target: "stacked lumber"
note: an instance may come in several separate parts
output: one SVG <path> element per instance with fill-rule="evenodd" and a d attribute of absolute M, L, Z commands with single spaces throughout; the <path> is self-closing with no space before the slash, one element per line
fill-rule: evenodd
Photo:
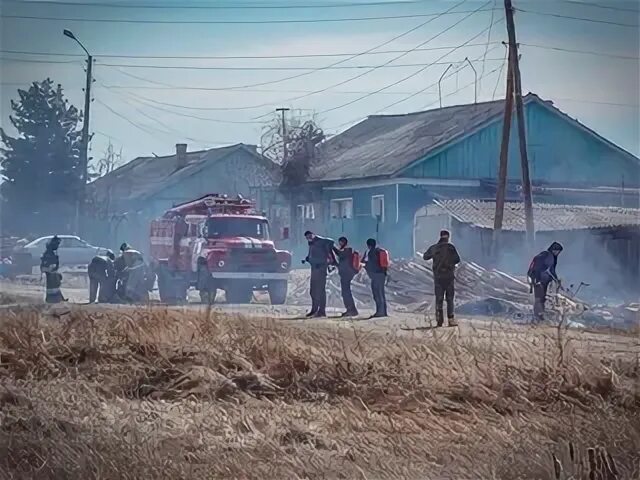
<path fill-rule="evenodd" d="M 489 270 L 474 262 L 463 262 L 456 269 L 456 300 L 462 302 L 491 297 L 503 299 L 513 303 L 527 305 L 531 304 L 531 297 L 526 280 L 495 269 Z M 413 311 L 421 311 L 433 302 L 434 288 L 433 272 L 430 266 L 421 260 L 403 259 L 394 262 L 390 268 L 387 289 L 387 300 L 391 304 L 402 309 Z M 308 304 L 310 300 L 308 290 L 308 270 L 295 272 L 290 287 L 290 304 Z M 370 281 L 364 269 L 352 281 L 352 290 L 357 305 L 371 305 Z M 329 275 L 327 284 L 328 306 L 342 307 L 338 272 L 334 272 Z M 579 304 L 563 296 L 563 300 L 573 307 Z"/>

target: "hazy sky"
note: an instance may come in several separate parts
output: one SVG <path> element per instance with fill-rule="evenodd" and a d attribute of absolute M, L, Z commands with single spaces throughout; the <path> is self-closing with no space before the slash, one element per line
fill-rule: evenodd
<path fill-rule="evenodd" d="M 10 0 L 0 0 L 0 86 L 2 126 L 7 126 L 11 98 L 16 98 L 16 88 L 47 77 L 62 84 L 70 101 L 82 109 L 84 77 L 82 49 L 61 33 L 69 28 L 96 57 L 90 127 L 94 134 L 91 156 L 100 156 L 110 139 L 127 160 L 139 155 L 173 153 L 175 143 L 188 142 L 190 150 L 236 142 L 259 143 L 262 124 L 276 107 L 288 107 L 315 115 L 327 133 L 336 133 L 370 114 L 410 112 L 439 106 L 437 81 L 450 63 L 454 63 L 442 83 L 443 105 L 474 102 L 473 71 L 462 63 L 467 56 L 481 77 L 478 87 L 479 101 L 504 96 L 505 29 L 503 0 L 414 0 L 393 2 L 388 0 L 233 0 L 208 1 L 198 0 L 74 0 L 55 4 Z M 516 11 L 516 29 L 521 44 L 523 89 L 555 102 L 561 109 L 635 154 L 640 154 L 638 1 L 587 0 L 591 5 L 562 0 L 513 0 Z M 308 55 L 300 58 L 262 58 L 208 59 L 184 57 L 257 56 L 287 56 Z M 597 55 L 563 51 L 554 48 L 602 53 Z M 127 58 L 118 56 L 179 57 L 169 58 Z M 366 17 L 401 17 L 355 21 Z M 154 8 L 121 8 L 122 4 Z M 180 5 L 200 8 L 157 8 Z M 449 10 L 460 13 L 432 16 Z M 320 4 L 325 7 L 293 8 Z M 354 55 L 369 51 L 385 53 Z M 352 20 L 325 22 L 321 19 Z M 120 23 L 103 20 L 127 20 Z"/>

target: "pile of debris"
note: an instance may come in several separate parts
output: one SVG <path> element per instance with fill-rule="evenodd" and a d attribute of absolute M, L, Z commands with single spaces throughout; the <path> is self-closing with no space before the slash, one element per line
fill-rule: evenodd
<path fill-rule="evenodd" d="M 529 292 L 529 287 L 525 280 L 495 269 L 489 270 L 473 262 L 463 262 L 456 268 L 456 304 L 467 306 L 467 313 L 486 314 L 511 313 L 528 313 L 531 309 L 532 296 Z M 387 299 L 396 311 L 403 311 L 415 313 L 429 311 L 434 301 L 434 284 L 431 266 L 419 261 L 406 259 L 394 261 L 390 269 L 387 290 Z M 289 303 L 294 304 L 305 305 L 309 303 L 308 283 L 308 272 L 294 274 L 290 287 Z M 358 307 L 371 305 L 370 283 L 366 273 L 362 270 L 352 281 L 352 291 Z M 342 307 L 338 273 L 334 272 L 329 275 L 327 284 L 328 294 L 328 305 L 332 307 Z M 584 311 L 584 303 L 560 295 L 564 304 L 579 311 Z"/>

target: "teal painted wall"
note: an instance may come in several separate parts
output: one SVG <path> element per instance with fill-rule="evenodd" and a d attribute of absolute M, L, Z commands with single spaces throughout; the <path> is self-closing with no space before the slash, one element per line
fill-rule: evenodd
<path fill-rule="evenodd" d="M 623 181 L 627 185 L 640 185 L 640 162 L 628 158 L 568 121 L 536 103 L 531 103 L 526 106 L 527 141 L 531 180 L 567 184 L 579 184 L 620 186 Z M 399 176 L 422 178 L 496 178 L 503 123 L 499 121 L 490 125 L 456 144 L 432 156 L 402 172 Z M 511 131 L 509 155 L 509 178 L 516 180 L 521 178 L 520 160 L 515 117 Z"/>

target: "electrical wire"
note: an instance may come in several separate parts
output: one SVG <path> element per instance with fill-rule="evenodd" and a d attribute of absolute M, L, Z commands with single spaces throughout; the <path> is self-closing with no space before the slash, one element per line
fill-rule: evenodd
<path fill-rule="evenodd" d="M 267 20 L 157 20 L 125 19 L 85 18 L 59 17 L 49 17 L 22 15 L 4 15 L 3 18 L 16 19 L 46 21 L 75 22 L 90 23 L 110 23 L 171 25 L 186 24 L 194 25 L 198 24 L 207 25 L 243 25 L 266 24 L 304 24 L 327 23 L 357 22 L 370 21 L 421 18 L 442 16 L 443 13 L 427 14 L 394 15 L 371 17 L 355 17 L 339 18 L 317 19 L 289 19 Z"/>
<path fill-rule="evenodd" d="M 576 49 L 572 49 L 561 47 L 534 44 L 524 43 L 519 42 L 519 45 L 529 47 L 541 49 L 571 53 L 583 54 L 613 58 L 632 60 L 639 60 L 640 58 L 636 56 L 621 55 L 617 54 L 610 53 Z"/>
<path fill-rule="evenodd" d="M 346 8 L 380 6 L 406 6 L 427 3 L 432 0 L 377 1 L 373 2 L 310 4 L 278 5 L 239 4 L 233 5 L 165 5 L 133 4 L 98 2 L 94 3 L 82 2 L 50 1 L 33 0 L 26 2 L 19 0 L 4 0 L 5 3 L 11 3 L 23 5 L 30 5 L 88 7 L 112 8 L 121 9 L 146 9 L 161 10 L 173 9 L 188 10 L 192 9 L 201 10 L 269 9 L 293 9 L 334 8 Z"/>
<path fill-rule="evenodd" d="M 509 53 L 508 48 L 505 44 L 505 55 L 504 60 L 500 68 L 500 71 L 497 77 L 497 79 L 493 92 L 492 96 L 492 100 L 495 100 L 496 95 L 502 75 L 504 68 L 508 61 L 508 55 Z"/>
<path fill-rule="evenodd" d="M 463 0 L 438 16 L 430 19 L 380 44 L 354 55 L 333 63 L 327 66 L 321 67 L 313 71 L 298 74 L 274 80 L 251 84 L 223 88 L 228 89 L 239 89 L 250 88 L 281 83 L 282 82 L 307 76 L 330 67 L 334 67 L 368 53 L 383 47 L 421 28 L 444 15 L 450 13 L 456 8 L 468 0 Z M 145 79 L 119 69 L 117 70 L 130 77 L 145 81 Z M 165 86 L 173 86 L 166 83 L 148 80 L 152 83 Z"/>
<path fill-rule="evenodd" d="M 128 68 L 157 69 L 197 70 L 244 71 L 316 71 L 317 67 L 250 67 L 242 66 L 230 67 L 208 66 L 196 66 L 188 65 L 180 66 L 174 65 L 126 64 L 98 63 L 98 65 L 111 67 Z M 366 69 L 391 68 L 403 68 L 424 66 L 426 63 L 411 63 L 407 64 L 392 64 L 379 66 L 377 65 L 355 65 L 328 67 L 323 68 L 327 70 L 343 70 Z M 503 59 L 486 59 L 489 61 L 499 61 Z M 449 64 L 446 62 L 442 62 L 434 64 Z"/>
<path fill-rule="evenodd" d="M 323 53 L 313 54 L 283 55 L 250 55 L 228 56 L 198 56 L 182 55 L 178 56 L 160 55 L 126 55 L 104 54 L 94 54 L 93 58 L 114 58 L 137 59 L 165 59 L 188 60 L 218 60 L 241 59 L 284 59 L 307 58 L 319 58 L 349 56 L 376 55 L 402 53 L 407 50 L 382 50 L 378 51 L 370 51 L 366 53 L 350 52 Z M 85 54 L 69 54 L 53 52 L 41 52 L 14 50 L 0 50 L 0 53 L 30 55 L 53 56 L 78 57 L 86 58 Z M 451 46 L 439 46 L 437 47 L 421 48 L 413 50 L 416 52 L 445 50 L 455 48 Z M 482 42 L 468 45 L 469 47 L 484 46 L 486 42 Z"/>
<path fill-rule="evenodd" d="M 387 85 L 371 93 L 337 106 L 324 110 L 318 113 L 322 114 L 337 110 L 353 104 L 378 93 L 401 83 L 421 73 L 431 66 L 436 62 L 439 62 L 452 53 L 466 44 L 471 42 L 486 32 L 488 29 L 486 28 L 459 46 L 447 53 L 443 55 L 430 64 L 426 65 L 415 72 L 397 81 Z M 454 27 L 472 15 L 467 16 L 447 29 L 448 30 Z M 438 35 L 444 33 L 444 31 L 439 34 Z"/>
<path fill-rule="evenodd" d="M 573 4 L 579 6 L 585 6 L 611 10 L 623 12 L 632 12 L 637 14 L 640 13 L 640 10 L 638 9 L 625 8 L 616 6 L 607 5 L 590 2 L 583 1 L 569 0 L 560 0 L 568 4 Z"/>
<path fill-rule="evenodd" d="M 493 8 L 491 12 L 491 16 L 489 28 L 487 36 L 487 40 L 485 48 L 484 55 L 482 60 L 481 77 L 484 75 L 486 62 L 486 58 L 489 47 L 491 40 L 492 28 L 494 24 L 495 11 L 497 3 L 497 0 L 494 0 L 493 4 Z"/>
<path fill-rule="evenodd" d="M 606 24 L 610 25 L 631 28 L 640 28 L 640 24 L 630 24 L 612 21 L 572 16 L 553 13 L 541 12 L 528 10 L 520 8 L 514 8 L 514 10 L 527 14 L 542 16 L 546 16 L 565 19 L 595 23 L 602 24 Z"/>

